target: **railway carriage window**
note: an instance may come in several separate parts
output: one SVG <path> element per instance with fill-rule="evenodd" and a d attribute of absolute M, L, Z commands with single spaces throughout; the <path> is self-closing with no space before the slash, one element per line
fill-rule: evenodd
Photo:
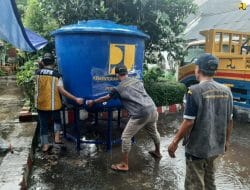
<path fill-rule="evenodd" d="M 233 34 L 232 37 L 232 47 L 231 52 L 234 53 L 239 53 L 240 41 L 240 36 L 237 34 Z"/>
<path fill-rule="evenodd" d="M 225 34 L 227 33 L 223 34 L 222 45 L 222 52 L 229 52 L 229 34 Z"/>
<path fill-rule="evenodd" d="M 192 45 L 187 48 L 187 53 L 184 58 L 184 64 L 183 62 L 182 66 L 185 65 L 190 64 L 188 63 L 193 63 L 195 59 L 197 59 L 201 54 L 205 53 L 205 45 L 203 44 L 199 44 L 195 45 Z"/>
<path fill-rule="evenodd" d="M 221 34 L 223 34 L 221 32 L 217 32 L 215 38 L 215 42 L 220 42 L 221 38 Z"/>
<path fill-rule="evenodd" d="M 242 43 L 241 50 L 241 54 L 249 54 L 250 50 L 250 36 L 244 36 L 242 39 L 243 45 Z"/>
<path fill-rule="evenodd" d="M 223 51 L 221 52 L 229 52 L 229 45 L 227 44 L 223 44 L 222 49 Z"/>
<path fill-rule="evenodd" d="M 231 48 L 231 52 L 234 53 L 235 53 L 235 45 L 233 44 Z"/>
<path fill-rule="evenodd" d="M 215 49 L 213 49 L 217 52 L 220 52 L 221 50 L 221 46 L 220 48 L 222 33 L 220 32 L 216 32 L 215 39 Z"/>

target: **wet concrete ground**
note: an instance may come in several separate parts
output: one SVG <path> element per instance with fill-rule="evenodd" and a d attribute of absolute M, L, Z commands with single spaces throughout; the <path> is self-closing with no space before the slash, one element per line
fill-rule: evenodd
<path fill-rule="evenodd" d="M 37 150 L 33 166 L 32 174 L 30 178 L 29 185 L 29 190 L 44 190 L 65 189 L 76 190 L 80 189 L 85 190 L 161 190 L 183 190 L 185 173 L 185 167 L 184 148 L 180 145 L 177 151 L 175 160 L 168 157 L 167 148 L 181 121 L 181 114 L 171 114 L 160 117 L 158 125 L 161 136 L 162 150 L 163 158 L 159 161 L 154 160 L 147 152 L 153 148 L 153 143 L 142 130 L 136 136 L 136 142 L 133 146 L 129 158 L 130 169 L 127 173 L 121 172 L 115 172 L 110 169 L 110 164 L 119 162 L 120 156 L 120 145 L 115 145 L 110 153 L 106 152 L 105 146 L 88 145 L 84 144 L 79 154 L 75 151 L 75 145 L 71 142 L 66 142 L 67 151 L 57 147 L 53 148 L 53 155 L 44 156 Z M 250 133 L 250 128 L 249 123 L 241 123 L 237 120 L 232 136 L 232 143 L 227 153 L 223 156 L 217 159 L 218 169 L 216 175 L 216 183 L 219 190 L 231 190 L 250 189 Z"/>
<path fill-rule="evenodd" d="M 8 139 L 9 134 L 11 134 L 15 129 L 17 125 L 16 124 L 18 121 L 18 114 L 20 109 L 24 102 L 23 101 L 23 94 L 21 91 L 20 87 L 17 86 L 16 82 L 15 77 L 10 76 L 8 77 L 0 77 L 0 137 L 6 140 Z M 0 156 L 0 163 L 5 154 L 1 153 Z"/>
<path fill-rule="evenodd" d="M 147 153 L 153 146 L 152 142 L 146 137 L 144 132 L 140 132 L 136 137 L 136 144 L 133 145 L 129 160 L 130 162 L 130 171 L 126 173 L 111 171 L 110 165 L 119 161 L 120 155 L 120 145 L 114 146 L 112 152 L 107 153 L 104 146 L 86 145 L 82 146 L 83 150 L 78 155 L 72 142 L 66 142 L 67 151 L 63 150 L 59 147 L 55 147 L 52 154 L 45 158 L 39 151 L 36 152 L 33 167 L 33 171 L 29 183 L 29 189 L 81 189 L 124 190 L 138 190 L 142 189 L 149 190 L 153 189 L 158 190 L 172 189 L 183 190 L 185 167 L 184 149 L 180 146 L 177 152 L 177 158 L 173 159 L 169 158 L 167 151 L 167 145 L 169 144 L 181 121 L 181 114 L 171 114 L 160 118 L 159 123 L 159 129 L 162 139 L 162 149 L 163 157 L 160 161 L 156 161 Z M 233 133 L 231 146 L 227 154 L 217 160 L 218 168 L 216 175 L 216 182 L 218 189 L 228 190 L 250 189 L 250 137 L 250 128 L 249 124 L 236 121 Z M 21 91 L 15 84 L 15 80 L 9 80 L 0 83 L 0 136 L 8 140 L 12 139 L 12 143 L 16 145 L 16 150 L 22 150 L 17 147 L 23 144 L 17 139 L 25 137 L 26 132 L 18 134 L 20 127 L 17 123 L 18 112 L 23 104 Z M 0 153 L 0 164 L 5 155 Z M 14 172 L 15 167 L 10 170 Z M 19 162 L 21 158 L 17 156 Z M 13 157 L 10 153 L 9 156 Z"/>
<path fill-rule="evenodd" d="M 21 108 L 24 103 L 24 99 L 21 90 L 16 84 L 15 76 L 10 76 L 6 77 L 0 77 L 0 138 L 3 138 L 5 143 L 5 150 L 11 144 L 14 152 L 0 150 L 0 190 L 26 189 L 32 155 L 32 145 L 33 139 L 35 132 L 36 127 L 36 123 L 19 123 L 19 112 Z"/>

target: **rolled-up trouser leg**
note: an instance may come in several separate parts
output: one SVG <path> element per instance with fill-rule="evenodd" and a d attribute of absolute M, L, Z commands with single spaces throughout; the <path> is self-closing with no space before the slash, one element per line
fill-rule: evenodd
<path fill-rule="evenodd" d="M 130 118 L 122 134 L 122 138 L 121 136 L 122 142 L 122 152 L 124 153 L 128 153 L 130 151 L 131 147 L 131 138 L 144 126 L 147 122 L 148 117 L 141 117 L 143 118 L 139 118 L 133 119 L 135 118 Z"/>
<path fill-rule="evenodd" d="M 61 124 L 57 123 L 54 123 L 54 133 L 61 131 Z"/>
<path fill-rule="evenodd" d="M 54 111 L 53 114 L 54 128 L 54 133 L 61 131 L 61 122 L 60 111 Z"/>
<path fill-rule="evenodd" d="M 157 129 L 158 113 L 156 110 L 155 112 L 154 112 L 151 114 L 150 114 L 148 122 L 145 127 L 146 128 L 144 128 L 149 135 L 153 140 L 156 145 L 159 145 L 160 143 L 160 135 Z"/>

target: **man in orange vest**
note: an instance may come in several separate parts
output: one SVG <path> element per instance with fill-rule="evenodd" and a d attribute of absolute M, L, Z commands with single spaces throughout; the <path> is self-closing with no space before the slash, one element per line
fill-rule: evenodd
<path fill-rule="evenodd" d="M 79 105 L 83 104 L 83 98 L 76 97 L 64 89 L 62 80 L 61 76 L 58 71 L 54 70 L 54 56 L 49 53 L 45 53 L 45 54 L 42 60 L 44 67 L 36 71 L 36 86 L 35 105 L 37 109 L 40 127 L 40 138 L 43 152 L 48 152 L 52 146 L 49 145 L 48 136 L 48 127 L 49 123 L 48 122 L 51 117 L 54 121 L 55 143 L 60 144 L 62 143 L 60 136 L 61 122 L 60 115 L 60 111 L 62 107 L 62 101 L 60 95 L 63 95 L 79 104 Z"/>

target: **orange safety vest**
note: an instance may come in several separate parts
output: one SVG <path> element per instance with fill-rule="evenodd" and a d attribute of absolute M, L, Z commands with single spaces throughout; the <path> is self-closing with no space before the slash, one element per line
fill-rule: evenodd
<path fill-rule="evenodd" d="M 57 87 L 59 78 L 61 77 L 59 73 L 56 71 L 52 69 L 44 68 L 45 69 L 40 69 L 36 71 L 36 86 L 35 105 L 38 110 L 49 111 L 60 110 L 62 106 L 62 102 L 61 99 L 60 94 Z"/>

